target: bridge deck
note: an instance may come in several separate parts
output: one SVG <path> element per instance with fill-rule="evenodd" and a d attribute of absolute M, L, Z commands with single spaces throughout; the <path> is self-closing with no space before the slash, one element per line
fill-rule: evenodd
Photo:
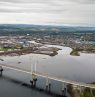
<path fill-rule="evenodd" d="M 65 78 L 59 78 L 45 74 L 37 72 L 35 73 L 31 73 L 31 71 L 30 71 L 16 67 L 3 64 L 0 64 L 0 67 L 1 65 L 4 69 L 5 68 L 17 71 L 29 74 L 33 74 L 37 76 L 42 77 L 48 79 L 46 78 L 53 80 L 59 81 L 65 83 L 74 85 L 78 86 L 91 88 L 95 89 L 95 85 L 91 84 L 88 84 L 80 82 L 73 81 L 64 79 Z"/>

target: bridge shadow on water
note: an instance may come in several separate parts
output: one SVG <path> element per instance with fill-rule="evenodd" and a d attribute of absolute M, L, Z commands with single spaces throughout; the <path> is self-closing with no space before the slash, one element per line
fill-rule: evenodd
<path fill-rule="evenodd" d="M 49 95 L 53 97 L 67 97 L 65 96 L 64 96 L 60 94 L 54 92 L 48 91 L 47 90 L 36 86 L 37 87 L 32 86 L 31 83 L 29 84 L 22 81 L 16 79 L 12 79 L 11 77 L 4 75 L 0 75 L 0 79 L 2 79 L 13 83 L 19 85 L 23 87 L 28 88 L 32 90 L 38 91 L 38 92 Z"/>

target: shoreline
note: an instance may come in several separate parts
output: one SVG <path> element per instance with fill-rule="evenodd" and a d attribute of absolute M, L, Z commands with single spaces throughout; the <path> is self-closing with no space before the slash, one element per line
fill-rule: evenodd
<path fill-rule="evenodd" d="M 21 50 L 8 51 L 4 51 L 0 52 L 0 56 L 19 56 L 32 53 L 35 54 L 42 54 L 46 55 L 53 56 L 57 55 L 59 50 L 62 50 L 60 48 L 54 47 L 49 47 L 47 48 L 37 49 L 33 50 L 32 48 L 20 49 Z"/>
<path fill-rule="evenodd" d="M 75 56 L 80 56 L 80 51 L 81 53 L 90 54 L 95 54 L 95 51 L 85 50 L 74 48 L 72 48 L 72 52 L 71 50 L 70 55 Z"/>

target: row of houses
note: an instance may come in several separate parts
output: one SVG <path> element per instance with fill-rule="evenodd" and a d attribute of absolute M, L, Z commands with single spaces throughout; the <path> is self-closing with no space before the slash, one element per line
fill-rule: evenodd
<path fill-rule="evenodd" d="M 14 48 L 19 49 L 27 47 L 39 47 L 43 44 L 38 43 L 34 41 L 18 41 L 14 42 L 5 41 L 1 42 L 0 43 L 0 48 Z"/>

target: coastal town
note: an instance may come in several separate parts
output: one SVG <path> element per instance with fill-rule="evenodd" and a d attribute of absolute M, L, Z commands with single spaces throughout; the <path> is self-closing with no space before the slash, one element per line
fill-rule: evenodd
<path fill-rule="evenodd" d="M 49 35 L 41 37 L 36 35 L 34 36 L 28 34 L 26 35 L 20 35 L 22 36 L 17 35 L 13 36 L 15 35 L 4 36 L 0 36 L 0 55 L 6 54 L 5 55 L 9 54 L 12 55 L 22 54 L 29 53 L 44 54 L 52 56 L 56 55 L 58 50 L 60 50 L 59 48 L 55 47 L 44 47 L 44 45 L 53 45 L 66 46 L 72 48 L 72 52 L 69 54 L 79 56 L 79 52 L 91 53 L 95 53 L 95 34 L 91 33 L 87 33 L 86 36 L 84 32 L 84 34 L 79 33 L 79 34 L 74 33 L 74 34 L 71 33 L 67 35 L 51 35 L 51 36 Z"/>

